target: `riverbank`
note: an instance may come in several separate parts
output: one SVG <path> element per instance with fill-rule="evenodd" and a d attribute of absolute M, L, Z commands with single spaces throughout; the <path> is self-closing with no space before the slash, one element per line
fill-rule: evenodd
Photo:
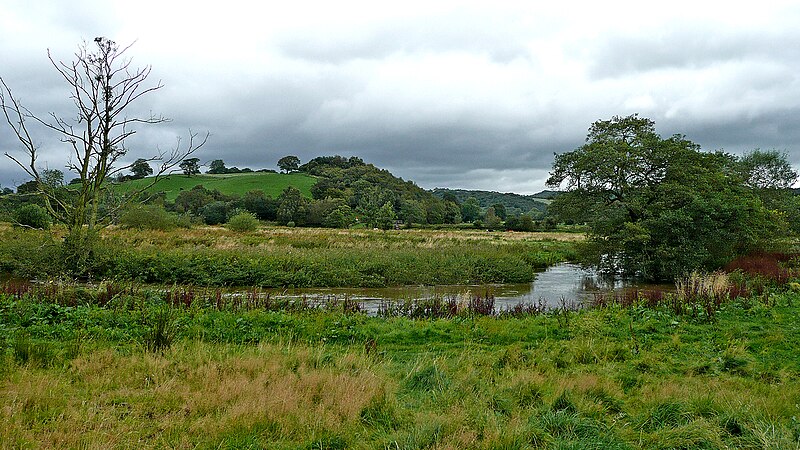
<path fill-rule="evenodd" d="M 189 284 L 197 286 L 254 286 L 266 288 L 293 287 L 380 287 L 410 285 L 473 284 L 496 283 L 526 283 L 534 280 L 538 271 L 559 262 L 575 258 L 573 241 L 583 236 L 566 233 L 533 233 L 419 230 L 347 230 L 270 227 L 249 233 L 236 233 L 221 227 L 204 227 L 184 230 L 152 231 L 113 229 L 105 230 L 81 276 L 98 280 L 108 279 L 157 284 Z M 0 271 L 25 279 L 45 279 L 63 274 L 58 234 L 5 227 L 0 229 Z"/>
<path fill-rule="evenodd" d="M 615 306 L 578 312 L 558 311 L 515 319 L 464 315 L 444 320 L 382 318 L 332 311 L 219 310 L 197 306 L 168 308 L 159 298 L 118 299 L 104 305 L 63 306 L 22 296 L 0 296 L 0 442 L 11 447 L 73 447 L 328 448 L 648 448 L 797 448 L 800 443 L 800 361 L 800 296 L 789 292 L 723 303 L 715 316 L 675 314 L 667 307 Z"/>

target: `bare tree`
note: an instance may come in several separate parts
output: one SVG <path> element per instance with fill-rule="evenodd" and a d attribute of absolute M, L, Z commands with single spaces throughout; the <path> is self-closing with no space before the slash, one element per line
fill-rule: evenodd
<path fill-rule="evenodd" d="M 161 176 L 205 144 L 209 134 L 199 135 L 190 131 L 188 141 L 183 144 L 179 138 L 174 147 L 167 151 L 159 150 L 145 161 L 156 162 L 157 168 L 151 183 L 125 195 L 113 204 L 107 205 L 101 210 L 100 205 L 108 196 L 112 177 L 122 171 L 130 169 L 133 163 L 124 165 L 119 162 L 127 153 L 126 140 L 137 132 L 135 127 L 166 122 L 166 117 L 151 115 L 147 117 L 129 116 L 134 104 L 144 96 L 162 88 L 164 84 L 147 85 L 146 81 L 151 72 L 151 65 L 135 69 L 126 55 L 131 46 L 121 47 L 109 39 L 98 37 L 91 43 L 84 42 L 71 62 L 56 61 L 48 50 L 48 58 L 68 85 L 77 114 L 74 119 L 67 119 L 54 113 L 44 116 L 34 114 L 20 103 L 4 80 L 0 77 L 0 105 L 7 121 L 21 143 L 23 156 L 6 155 L 28 173 L 34 180 L 49 212 L 68 227 L 69 235 L 82 241 L 107 224 L 116 212 L 158 181 Z M 47 182 L 41 169 L 37 168 L 39 149 L 29 130 L 28 123 L 38 124 L 57 133 L 62 141 L 70 147 L 70 158 L 66 168 L 78 176 L 79 182 L 55 187 Z"/>

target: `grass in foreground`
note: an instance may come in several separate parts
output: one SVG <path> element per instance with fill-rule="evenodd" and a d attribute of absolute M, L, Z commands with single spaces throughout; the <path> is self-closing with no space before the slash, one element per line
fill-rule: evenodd
<path fill-rule="evenodd" d="M 119 448 L 366 448 L 435 449 L 594 448 L 601 449 L 704 448 L 800 449 L 800 359 L 800 295 L 787 293 L 774 296 L 766 303 L 753 299 L 722 304 L 713 321 L 671 313 L 669 309 L 615 306 L 577 313 L 565 311 L 520 319 L 463 316 L 447 320 L 384 319 L 324 312 L 219 311 L 207 308 L 169 309 L 156 297 L 111 302 L 104 307 L 90 305 L 67 307 L 25 298 L 0 297 L 0 362 L 0 442 L 9 447 L 29 446 Z M 173 344 L 155 352 L 146 350 L 158 329 Z"/>

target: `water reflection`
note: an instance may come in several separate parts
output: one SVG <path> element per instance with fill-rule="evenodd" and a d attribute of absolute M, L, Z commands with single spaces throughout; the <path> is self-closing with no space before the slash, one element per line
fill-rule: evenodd
<path fill-rule="evenodd" d="M 382 302 L 399 302 L 438 298 L 446 299 L 455 298 L 468 299 L 472 296 L 493 297 L 496 311 L 508 310 L 521 303 L 541 306 L 545 308 L 557 308 L 562 306 L 579 307 L 590 304 L 598 293 L 620 293 L 630 289 L 648 289 L 670 290 L 669 286 L 657 286 L 610 280 L 573 263 L 562 263 L 553 266 L 539 273 L 534 282 L 522 284 L 452 285 L 438 286 L 407 286 L 384 288 L 318 288 L 277 290 L 271 289 L 257 290 L 273 299 L 296 300 L 300 299 L 315 304 L 319 304 L 334 300 L 346 299 L 359 302 L 368 314 L 376 314 Z M 225 289 L 222 295 L 227 298 L 244 298 L 251 290 L 244 289 Z M 0 273 L 0 284 L 14 279 L 7 274 Z"/>
<path fill-rule="evenodd" d="M 432 286 L 409 286 L 371 289 L 358 288 L 291 289 L 278 294 L 277 298 L 305 298 L 310 300 L 319 301 L 329 298 L 347 298 L 360 302 L 368 313 L 375 314 L 382 302 L 417 300 L 435 297 L 450 297 L 470 295 L 494 295 L 496 310 L 508 309 L 520 303 L 540 305 L 550 308 L 556 308 L 565 304 L 571 307 L 581 307 L 591 302 L 597 293 L 622 291 L 626 289 L 646 288 L 649 286 L 616 280 L 610 280 L 592 271 L 583 269 L 578 265 L 570 263 L 563 263 L 551 267 L 537 275 L 536 279 L 533 283 L 516 284 L 462 285 Z"/>

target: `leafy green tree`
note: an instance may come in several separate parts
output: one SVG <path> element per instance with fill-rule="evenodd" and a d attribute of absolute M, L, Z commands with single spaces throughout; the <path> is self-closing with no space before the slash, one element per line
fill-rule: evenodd
<path fill-rule="evenodd" d="M 277 212 L 278 202 L 266 196 L 262 190 L 252 190 L 245 193 L 244 195 L 240 200 L 241 206 L 246 210 L 254 214 L 259 220 L 275 220 L 277 216 Z"/>
<path fill-rule="evenodd" d="M 482 210 L 478 201 L 475 197 L 469 197 L 461 206 L 461 212 L 462 220 L 466 222 L 472 222 L 480 218 Z"/>
<path fill-rule="evenodd" d="M 215 201 L 203 206 L 200 210 L 200 214 L 207 225 L 218 225 L 227 222 L 228 210 L 227 204 L 222 201 Z"/>
<path fill-rule="evenodd" d="M 292 171 L 297 171 L 300 165 L 300 161 L 298 157 L 293 155 L 289 155 L 283 157 L 278 160 L 277 164 L 280 169 L 287 173 L 294 172 Z"/>
<path fill-rule="evenodd" d="M 132 163 L 129 170 L 131 171 L 133 179 L 142 179 L 148 176 L 153 174 L 154 172 L 147 159 L 139 158 Z"/>
<path fill-rule="evenodd" d="M 323 222 L 323 226 L 331 228 L 348 228 L 356 222 L 355 214 L 349 206 L 345 204 L 342 204 L 326 216 Z"/>
<path fill-rule="evenodd" d="M 122 214 L 119 220 L 120 227 L 129 228 L 141 229 L 164 230 L 162 231 L 171 230 L 177 227 L 177 219 L 175 215 L 168 212 L 162 207 L 157 205 L 147 205 L 137 204 L 130 207 Z"/>
<path fill-rule="evenodd" d="M 496 215 L 498 217 L 502 220 L 505 220 L 507 217 L 507 211 L 505 205 L 501 203 L 494 203 L 491 207 L 493 208 Z"/>
<path fill-rule="evenodd" d="M 491 230 L 495 230 L 501 228 L 502 222 L 495 212 L 494 207 L 489 207 L 485 215 L 485 220 L 484 224 L 487 228 Z"/>
<path fill-rule="evenodd" d="M 798 174 L 788 161 L 788 155 L 775 150 L 765 151 L 757 149 L 744 155 L 738 162 L 738 166 L 746 185 L 753 190 L 767 208 L 781 213 L 793 232 L 800 234 L 800 202 L 791 187 L 798 181 Z"/>
<path fill-rule="evenodd" d="M 307 224 L 310 226 L 324 226 L 326 219 L 333 211 L 346 204 L 344 200 L 340 198 L 327 198 L 325 199 L 312 201 L 308 203 L 308 217 Z"/>
<path fill-rule="evenodd" d="M 428 224 L 440 224 L 445 223 L 445 218 L 447 211 L 445 204 L 437 199 L 432 199 L 426 203 L 426 218 Z"/>
<path fill-rule="evenodd" d="M 290 221 L 299 226 L 305 225 L 307 221 L 308 209 L 308 203 L 299 190 L 292 186 L 287 186 L 277 199 L 278 203 L 277 214 L 277 221 L 286 226 Z"/>
<path fill-rule="evenodd" d="M 374 222 L 374 226 L 383 230 L 388 230 L 394 228 L 394 223 L 396 219 L 396 215 L 393 206 L 391 202 L 386 202 L 379 208 L 375 216 Z"/>
<path fill-rule="evenodd" d="M 194 215 L 198 215 L 201 208 L 215 200 L 212 192 L 201 185 L 199 185 L 189 190 L 180 191 L 174 203 L 175 210 L 180 213 L 188 212 Z"/>
<path fill-rule="evenodd" d="M 561 218 L 587 223 L 590 229 L 584 251 L 585 261 L 607 272 L 636 275 L 655 280 L 668 280 L 691 270 L 719 268 L 732 258 L 767 246 L 780 230 L 776 218 L 767 211 L 753 191 L 747 188 L 735 169 L 736 159 L 724 153 L 705 153 L 695 144 L 678 135 L 664 139 L 656 133 L 654 121 L 634 115 L 598 121 L 591 126 L 584 145 L 573 151 L 557 155 L 547 185 L 556 188 L 566 183 L 566 191 L 555 198 L 549 209 Z"/>
<path fill-rule="evenodd" d="M 459 202 L 457 197 L 454 193 L 450 192 L 443 193 L 442 200 L 446 202 L 451 202 L 459 206 Z"/>
<path fill-rule="evenodd" d="M 251 212 L 241 212 L 234 215 L 228 219 L 226 226 L 233 231 L 240 232 L 249 232 L 254 231 L 259 227 L 258 219 Z"/>
<path fill-rule="evenodd" d="M 526 215 L 516 215 L 508 217 L 505 224 L 507 229 L 518 231 L 526 231 L 530 232 L 535 230 L 535 225 L 533 220 L 530 215 L 524 214 Z"/>
<path fill-rule="evenodd" d="M 461 208 L 457 203 L 450 201 L 445 201 L 444 204 L 445 207 L 444 222 L 450 224 L 457 224 L 462 222 Z"/>
<path fill-rule="evenodd" d="M 183 172 L 186 176 L 190 177 L 193 175 L 200 174 L 199 162 L 199 158 L 188 158 L 181 161 L 179 167 Z"/>
<path fill-rule="evenodd" d="M 35 194 L 39 192 L 38 183 L 36 180 L 31 180 L 17 186 L 17 194 L 23 195 L 30 194 Z"/>
<path fill-rule="evenodd" d="M 206 172 L 209 174 L 224 174 L 228 172 L 228 170 L 225 165 L 224 161 L 221 159 L 217 159 L 212 161 L 209 165 L 209 170 Z"/>
<path fill-rule="evenodd" d="M 739 161 L 739 167 L 742 173 L 747 186 L 755 189 L 764 190 L 785 190 L 791 188 L 798 179 L 798 174 L 793 168 L 788 160 L 788 156 L 785 152 L 781 153 L 775 150 L 765 151 L 757 149 L 744 155 Z"/>
<path fill-rule="evenodd" d="M 412 199 L 405 199 L 401 201 L 400 212 L 400 217 L 406 225 L 410 226 L 415 223 L 420 224 L 424 224 L 427 218 L 425 208 L 423 203 Z"/>

